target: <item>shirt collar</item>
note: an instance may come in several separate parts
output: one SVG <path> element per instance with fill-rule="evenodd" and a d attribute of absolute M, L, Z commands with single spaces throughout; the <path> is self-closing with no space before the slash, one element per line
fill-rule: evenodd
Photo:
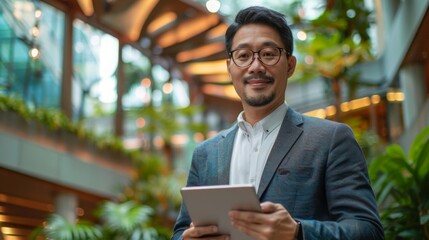
<path fill-rule="evenodd" d="M 265 133 L 269 133 L 272 131 L 281 124 L 282 121 L 279 121 L 279 119 L 283 119 L 288 109 L 288 105 L 285 103 L 281 105 L 271 113 L 261 120 L 255 124 L 255 127 L 258 123 L 258 125 L 262 125 L 263 130 Z M 245 121 L 243 115 L 244 117 L 244 111 L 243 111 L 238 115 L 237 119 L 237 123 L 240 129 L 245 132 L 248 133 L 247 126 L 251 125 Z"/>

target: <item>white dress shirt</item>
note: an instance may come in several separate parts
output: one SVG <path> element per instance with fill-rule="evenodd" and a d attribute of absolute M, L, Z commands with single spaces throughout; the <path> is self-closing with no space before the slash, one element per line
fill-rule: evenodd
<path fill-rule="evenodd" d="M 253 126 L 244 120 L 242 111 L 237 118 L 237 121 L 239 128 L 235 137 L 230 168 L 230 185 L 243 184 L 252 184 L 255 188 L 257 193 L 264 168 L 268 157 L 271 151 L 273 145 L 276 139 L 283 119 L 287 111 L 288 105 L 283 104 L 274 111 L 263 119 L 258 122 Z"/>

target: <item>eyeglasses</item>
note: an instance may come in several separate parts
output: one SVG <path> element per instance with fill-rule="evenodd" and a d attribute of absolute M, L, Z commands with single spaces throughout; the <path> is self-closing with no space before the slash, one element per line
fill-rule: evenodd
<path fill-rule="evenodd" d="M 255 58 L 255 53 L 258 55 L 258 60 L 264 65 L 268 66 L 272 66 L 278 63 L 280 59 L 282 51 L 284 51 L 288 57 L 290 55 L 284 48 L 272 47 L 265 47 L 256 52 L 249 49 L 238 49 L 234 50 L 229 53 L 230 58 L 233 60 L 234 64 L 240 67 L 244 68 L 250 66 L 253 62 Z"/>

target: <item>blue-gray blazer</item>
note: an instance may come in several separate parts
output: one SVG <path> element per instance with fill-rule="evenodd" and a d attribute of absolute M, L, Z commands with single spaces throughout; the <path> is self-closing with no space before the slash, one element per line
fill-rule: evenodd
<path fill-rule="evenodd" d="M 383 229 L 379 218 L 377 206 L 368 176 L 366 162 L 362 152 L 350 128 L 346 125 L 340 123 L 304 116 L 289 108 L 283 121 L 277 138 L 272 149 L 263 172 L 258 193 L 261 202 L 268 201 L 282 204 L 296 220 L 300 221 L 303 227 L 304 239 L 336 239 L 369 240 L 384 239 Z M 235 124 L 233 127 L 202 143 L 195 149 L 187 182 L 188 186 L 229 184 L 230 162 L 234 140 L 238 128 Z M 173 240 L 180 239 L 184 230 L 188 228 L 191 220 L 183 202 L 174 229 Z"/>

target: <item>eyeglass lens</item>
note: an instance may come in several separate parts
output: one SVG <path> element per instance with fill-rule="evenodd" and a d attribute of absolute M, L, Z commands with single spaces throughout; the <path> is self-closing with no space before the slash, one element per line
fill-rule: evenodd
<path fill-rule="evenodd" d="M 256 53 L 258 54 L 258 58 L 263 64 L 268 65 L 272 65 L 276 64 L 279 60 L 280 58 L 281 50 L 277 48 L 269 47 L 268 48 L 264 48 L 259 50 L 260 51 L 254 52 L 249 49 L 238 49 L 233 51 L 232 54 L 232 59 L 237 66 L 244 67 L 249 66 L 254 60 L 254 54 Z"/>

